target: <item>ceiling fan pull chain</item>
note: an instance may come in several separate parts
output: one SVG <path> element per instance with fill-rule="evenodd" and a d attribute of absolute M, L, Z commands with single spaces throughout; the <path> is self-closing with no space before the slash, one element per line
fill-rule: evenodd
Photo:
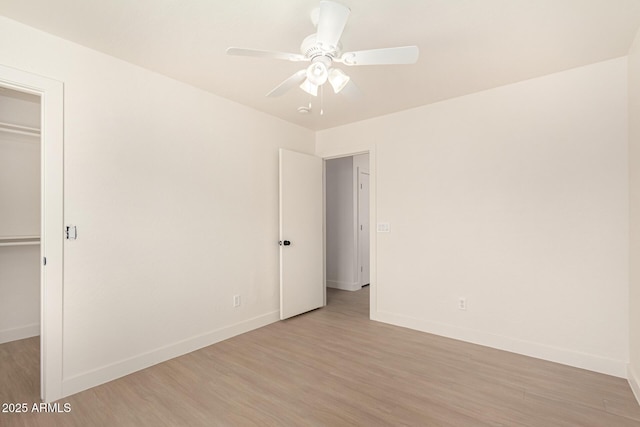
<path fill-rule="evenodd" d="M 320 86 L 320 115 L 322 115 L 324 114 L 323 107 L 323 94 L 324 90 L 323 89 L 324 85 L 322 86 Z"/>

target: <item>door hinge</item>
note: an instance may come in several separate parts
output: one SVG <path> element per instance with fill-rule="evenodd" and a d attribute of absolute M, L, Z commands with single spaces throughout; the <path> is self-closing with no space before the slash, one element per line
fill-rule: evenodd
<path fill-rule="evenodd" d="M 363 272 L 363 266 L 361 266 L 361 272 Z"/>
<path fill-rule="evenodd" d="M 43 265 L 46 266 L 47 262 L 47 261 L 46 257 L 43 257 Z"/>

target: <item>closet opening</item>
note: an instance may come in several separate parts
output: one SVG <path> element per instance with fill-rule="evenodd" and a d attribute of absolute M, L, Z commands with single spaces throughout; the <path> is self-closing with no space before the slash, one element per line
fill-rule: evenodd
<path fill-rule="evenodd" d="M 42 207 L 42 184 L 41 97 L 36 94 L 18 91 L 8 87 L 0 86 L 0 362 L 10 375 L 25 378 L 17 383 L 32 385 L 33 390 L 8 390 L 8 401 L 14 402 L 31 401 L 41 395 L 40 382 L 41 284 L 42 270 L 41 241 Z"/>
<path fill-rule="evenodd" d="M 0 96 L 0 115 L 5 121 L 4 130 L 0 130 L 0 138 L 4 138 L 5 142 L 0 141 L 1 159 L 7 159 L 9 151 L 28 151 L 40 154 L 40 164 L 34 168 L 40 173 L 40 208 L 22 218 L 4 220 L 10 209 L 29 204 L 20 197 L 26 197 L 26 192 L 15 192 L 18 185 L 17 175 L 7 174 L 4 167 L 0 168 L 0 182 L 2 186 L 0 197 L 0 236 L 6 245 L 0 246 L 0 258 L 7 249 L 25 246 L 39 247 L 39 298 L 39 320 L 8 321 L 8 312 L 0 312 L 0 332 L 8 344 L 17 342 L 16 335 L 36 333 L 35 328 L 39 321 L 39 369 L 40 378 L 32 380 L 32 390 L 11 390 L 12 393 L 24 392 L 34 397 L 24 401 L 38 401 L 52 402 L 63 397 L 63 321 L 63 226 L 64 116 L 64 82 L 17 69 L 0 65 Z M 5 301 L 4 284 L 9 283 L 7 270 L 1 269 L 0 300 Z M 27 114 L 26 110 L 39 111 L 39 120 L 31 118 L 26 122 L 19 122 L 21 115 Z M 39 148 L 32 142 L 21 141 L 22 145 L 15 145 L 17 138 L 30 138 L 38 140 Z M 34 218 L 39 214 L 39 246 L 36 243 L 38 229 Z M 13 196 L 17 204 L 4 203 Z M 7 399 L 14 394 L 3 394 Z M 10 298 L 16 298 L 14 293 Z"/>

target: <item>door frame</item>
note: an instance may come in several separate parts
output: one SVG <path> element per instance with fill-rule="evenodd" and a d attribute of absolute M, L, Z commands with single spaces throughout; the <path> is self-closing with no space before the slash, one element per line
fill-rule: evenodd
<path fill-rule="evenodd" d="M 370 225 L 369 229 L 370 237 L 370 284 L 369 319 L 378 321 L 377 275 L 377 239 L 376 226 L 377 222 L 376 199 L 376 150 L 374 145 L 362 150 L 357 150 L 345 148 L 337 148 L 321 154 L 317 153 L 315 154 L 323 159 L 323 207 L 324 261 L 324 287 L 325 299 L 324 303 L 326 306 L 326 197 L 326 161 L 332 159 L 355 156 L 362 154 L 369 154 L 369 217 Z"/>
<path fill-rule="evenodd" d="M 63 206 L 63 83 L 58 81 L 20 70 L 0 65 L 0 86 L 40 96 L 41 121 L 41 235 L 40 302 L 41 306 L 40 333 L 40 396 L 44 402 L 51 402 L 62 397 L 63 353 L 62 339 L 63 335 Z M 46 256 L 46 266 L 43 264 Z"/>

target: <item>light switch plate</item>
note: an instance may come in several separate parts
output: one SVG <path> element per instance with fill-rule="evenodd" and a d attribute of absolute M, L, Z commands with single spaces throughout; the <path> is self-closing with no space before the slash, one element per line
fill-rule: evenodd
<path fill-rule="evenodd" d="M 77 238 L 77 227 L 73 225 L 67 225 L 66 228 L 66 239 L 69 240 L 76 240 Z"/>
<path fill-rule="evenodd" d="M 390 224 L 388 223 L 378 223 L 377 226 L 377 232 L 390 232 Z"/>

